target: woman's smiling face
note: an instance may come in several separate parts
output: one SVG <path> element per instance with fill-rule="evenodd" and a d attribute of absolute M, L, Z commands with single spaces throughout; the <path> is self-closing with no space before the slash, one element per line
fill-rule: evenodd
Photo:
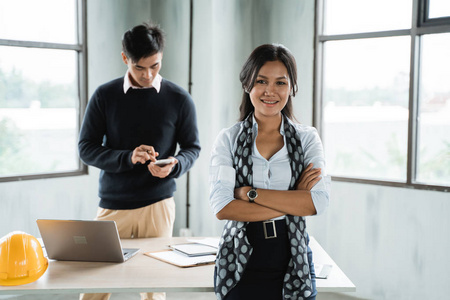
<path fill-rule="evenodd" d="M 287 103 L 290 94 L 291 86 L 287 69 L 283 63 L 279 61 L 267 61 L 260 69 L 255 81 L 252 89 L 249 93 L 251 101 L 255 109 L 255 117 L 263 117 L 278 116 Z"/>

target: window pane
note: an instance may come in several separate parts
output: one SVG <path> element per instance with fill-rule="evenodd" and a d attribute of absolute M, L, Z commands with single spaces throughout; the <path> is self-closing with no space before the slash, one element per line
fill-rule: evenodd
<path fill-rule="evenodd" d="M 0 177 L 41 173 L 50 173 L 77 170 L 79 162 L 76 149 L 77 139 L 78 100 L 77 75 L 77 52 L 69 50 L 50 50 L 30 48 L 0 47 Z"/>
<path fill-rule="evenodd" d="M 431 18 L 450 17 L 450 1 L 448 0 L 429 0 L 429 18 Z"/>
<path fill-rule="evenodd" d="M 366 39 L 347 41 L 325 42 L 323 98 L 324 102 L 324 124 L 323 138 L 329 173 L 335 176 L 353 177 L 382 180 L 406 181 L 407 146 L 410 37 L 405 37 Z"/>
<path fill-rule="evenodd" d="M 450 186 L 450 84 L 450 62 L 448 58 L 450 51 L 450 33 L 445 34 L 427 35 L 423 37 L 423 46 L 421 70 L 420 85 L 420 89 L 419 122 L 418 127 L 419 131 L 418 158 L 416 180 L 423 183 Z"/>
<path fill-rule="evenodd" d="M 324 19 L 326 20 L 324 28 L 324 33 L 328 35 L 337 34 L 354 33 L 378 31 L 402 29 L 411 28 L 412 0 L 374 0 L 370 1 L 352 0 L 327 0 L 325 3 L 325 12 Z"/>
<path fill-rule="evenodd" d="M 4 39 L 34 41 L 75 44 L 77 43 L 77 38 L 76 31 L 77 27 L 76 22 L 76 0 L 13 0 L 9 1 L 0 1 L 0 39 Z"/>

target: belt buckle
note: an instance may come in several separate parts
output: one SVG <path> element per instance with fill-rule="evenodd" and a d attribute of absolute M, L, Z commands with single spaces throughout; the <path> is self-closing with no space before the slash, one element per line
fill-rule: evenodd
<path fill-rule="evenodd" d="M 263 224 L 264 233 L 265 239 L 269 239 L 276 238 L 277 236 L 276 228 L 274 220 L 270 220 L 268 221 L 264 221 Z M 267 228 L 268 224 L 272 224 L 273 231 L 273 235 L 268 235 Z"/>

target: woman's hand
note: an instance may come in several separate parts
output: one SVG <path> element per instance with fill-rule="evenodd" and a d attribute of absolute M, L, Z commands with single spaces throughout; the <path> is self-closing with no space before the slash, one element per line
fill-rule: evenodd
<path fill-rule="evenodd" d="M 245 186 L 243 187 L 235 188 L 234 193 L 234 198 L 238 200 L 241 200 L 248 201 L 248 198 L 247 193 L 250 191 L 251 187 L 249 186 Z"/>
<path fill-rule="evenodd" d="M 315 184 L 321 180 L 321 170 L 320 168 L 314 169 L 312 169 L 313 165 L 311 162 L 307 167 L 302 173 L 297 183 L 296 189 L 299 190 L 306 190 L 310 191 Z"/>

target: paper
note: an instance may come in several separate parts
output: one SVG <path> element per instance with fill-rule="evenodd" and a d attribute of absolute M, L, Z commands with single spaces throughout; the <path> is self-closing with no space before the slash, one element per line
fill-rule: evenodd
<path fill-rule="evenodd" d="M 195 256 L 192 257 L 181 254 L 175 251 L 169 250 L 164 251 L 156 252 L 152 252 L 144 253 L 147 255 L 168 263 L 181 267 L 190 267 L 214 263 L 217 256 L 213 255 Z"/>
<path fill-rule="evenodd" d="M 202 239 L 188 239 L 188 242 L 197 243 L 211 246 L 212 247 L 218 248 L 219 244 L 220 238 L 204 238 Z"/>
<path fill-rule="evenodd" d="M 331 271 L 332 265 L 326 264 L 314 264 L 316 278 L 321 279 L 326 279 Z"/>

